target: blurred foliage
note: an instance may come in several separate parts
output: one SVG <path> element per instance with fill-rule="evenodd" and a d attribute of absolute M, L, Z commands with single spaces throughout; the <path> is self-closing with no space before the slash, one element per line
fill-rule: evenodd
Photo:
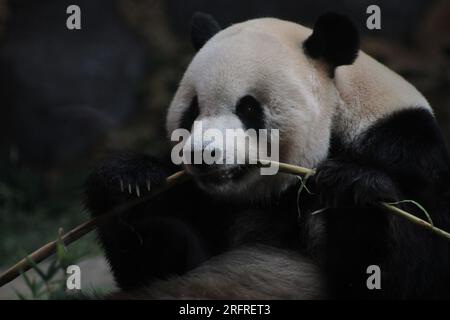
<path fill-rule="evenodd" d="M 20 292 L 16 291 L 17 297 L 22 300 L 55 299 L 64 299 L 67 297 L 66 290 L 66 271 L 68 266 L 75 264 L 79 257 L 71 251 L 68 251 L 62 242 L 58 240 L 57 244 L 56 255 L 54 255 L 51 262 L 45 270 L 41 269 L 30 257 L 28 260 L 32 266 L 32 268 L 39 277 L 31 277 L 25 273 L 21 274 L 29 290 L 29 293 Z"/>
<path fill-rule="evenodd" d="M 59 227 L 63 227 L 66 231 L 86 220 L 88 216 L 84 210 L 82 204 L 81 188 L 73 188 L 74 185 L 80 187 L 85 175 L 81 169 L 54 176 L 52 174 L 44 175 L 29 168 L 9 163 L 0 165 L 2 174 L 0 181 L 0 244 L 0 267 L 4 267 L 13 263 L 22 258 L 28 253 L 35 250 L 42 245 L 52 240 Z M 93 254 L 101 251 L 93 240 L 94 235 L 89 235 L 71 246 L 73 254 Z"/>

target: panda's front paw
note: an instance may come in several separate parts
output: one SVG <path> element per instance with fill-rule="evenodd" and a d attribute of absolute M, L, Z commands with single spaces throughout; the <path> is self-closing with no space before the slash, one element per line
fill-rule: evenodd
<path fill-rule="evenodd" d="M 88 208 L 96 215 L 105 211 L 118 204 L 128 201 L 128 200 L 142 197 L 148 194 L 155 188 L 163 184 L 167 176 L 167 172 L 160 163 L 151 157 L 146 155 L 120 155 L 107 160 L 91 173 L 86 182 L 86 200 Z"/>
<path fill-rule="evenodd" d="M 397 189 L 394 182 L 388 175 L 383 172 L 370 167 L 343 160 L 327 160 L 317 169 L 317 173 L 315 179 L 318 192 L 321 203 L 325 206 L 331 208 L 350 206 L 368 207 L 376 205 L 381 201 L 398 201 Z"/>

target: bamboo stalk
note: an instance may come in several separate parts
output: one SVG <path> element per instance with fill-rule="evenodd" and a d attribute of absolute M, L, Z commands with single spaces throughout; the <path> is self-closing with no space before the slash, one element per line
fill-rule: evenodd
<path fill-rule="evenodd" d="M 410 221 L 420 226 L 425 228 L 434 233 L 444 238 L 445 239 L 450 240 L 450 233 L 447 232 L 434 226 L 428 222 L 417 217 L 403 210 L 388 203 L 384 202 L 383 201 L 380 205 L 386 209 L 394 214 L 398 215 L 405 218 Z"/>
<path fill-rule="evenodd" d="M 13 266 L 4 272 L 0 277 L 0 287 L 12 281 L 19 276 L 21 272 L 25 272 L 31 268 L 30 259 L 37 264 L 44 260 L 56 252 L 57 240 L 54 240 L 40 248 L 26 257 L 21 260 Z M 61 241 L 67 245 L 77 240 L 93 230 L 97 224 L 97 219 L 91 219 L 78 226 L 67 233 L 61 236 Z"/>
<path fill-rule="evenodd" d="M 392 213 L 402 217 L 436 234 L 445 239 L 450 240 L 450 233 L 447 232 L 434 226 L 428 222 L 413 215 L 391 204 L 385 202 L 381 202 L 380 205 L 383 208 Z M 274 161 L 266 160 L 257 160 L 262 165 L 279 165 L 279 171 L 284 173 L 295 174 L 313 175 L 317 172 L 313 169 L 305 168 L 294 165 L 282 163 Z"/>
<path fill-rule="evenodd" d="M 110 212 L 98 217 L 92 218 L 61 236 L 60 237 L 61 241 L 67 246 L 93 230 L 98 224 L 112 216 L 118 214 L 146 201 L 156 195 L 167 190 L 176 185 L 186 180 L 187 176 L 184 171 L 180 171 L 166 178 L 166 183 L 161 187 L 155 190 L 149 195 L 145 197 L 136 199 L 116 208 Z M 0 275 L 0 287 L 10 282 L 19 276 L 21 272 L 25 272 L 31 268 L 30 260 L 38 263 L 55 253 L 56 249 L 57 241 L 55 240 L 43 246 L 26 257 Z M 388 203 L 383 202 L 379 204 L 388 211 L 392 213 L 400 216 L 450 241 L 450 234 L 411 214 Z M 279 166 L 279 172 L 297 175 L 314 175 L 316 170 L 289 164 L 267 160 L 258 160 L 260 165 L 274 165 Z"/>
<path fill-rule="evenodd" d="M 156 195 L 161 193 L 182 182 L 186 179 L 186 175 L 184 171 L 179 171 L 167 178 L 165 184 L 159 188 L 154 190 L 150 195 L 128 202 L 126 204 L 117 207 L 111 211 L 103 215 L 92 218 L 66 233 L 59 236 L 60 241 L 66 245 L 68 245 L 79 239 L 93 230 L 98 224 L 112 216 L 118 214 L 146 201 Z M 21 260 L 13 266 L 0 275 L 0 287 L 10 282 L 19 276 L 23 272 L 28 271 L 32 266 L 29 260 L 39 263 L 55 253 L 58 240 L 55 240 L 48 243 Z"/>

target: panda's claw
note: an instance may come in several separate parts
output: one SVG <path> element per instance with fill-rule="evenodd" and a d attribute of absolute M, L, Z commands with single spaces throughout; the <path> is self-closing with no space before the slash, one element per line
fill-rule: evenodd
<path fill-rule="evenodd" d="M 124 184 L 122 178 L 119 179 L 120 183 L 120 186 L 121 192 L 124 192 Z"/>
<path fill-rule="evenodd" d="M 137 197 L 140 197 L 140 189 L 138 184 L 136 184 L 135 188 L 136 186 L 136 193 Z"/>
<path fill-rule="evenodd" d="M 128 184 L 128 188 L 129 194 L 132 194 L 132 191 L 131 184 Z"/>
<path fill-rule="evenodd" d="M 147 189 L 150 193 L 151 189 L 151 185 L 150 180 L 147 180 L 146 183 Z"/>

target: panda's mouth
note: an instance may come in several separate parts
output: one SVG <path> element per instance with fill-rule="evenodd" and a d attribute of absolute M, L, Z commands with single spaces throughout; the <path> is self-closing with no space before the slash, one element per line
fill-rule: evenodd
<path fill-rule="evenodd" d="M 233 182 L 236 182 L 243 178 L 251 171 L 251 167 L 247 165 L 239 165 L 227 168 L 212 170 L 202 173 L 196 173 L 194 176 L 201 184 L 213 186 L 214 185 L 222 185 Z"/>

